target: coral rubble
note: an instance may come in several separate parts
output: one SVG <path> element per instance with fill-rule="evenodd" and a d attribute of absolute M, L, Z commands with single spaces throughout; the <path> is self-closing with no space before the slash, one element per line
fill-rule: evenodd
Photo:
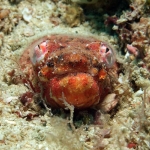
<path fill-rule="evenodd" d="M 150 150 L 150 68 L 150 0 L 110 0 L 106 1 L 98 0 L 14 0 L 0 0 L 0 61 L 1 62 L 0 73 L 0 149 L 6 150 L 11 149 L 19 150 L 22 149 L 29 149 L 36 150 L 40 149 L 61 150 L 117 150 L 128 150 L 132 149 L 143 150 Z M 43 99 L 31 83 L 37 83 L 37 79 L 33 78 L 33 69 L 28 56 L 33 52 L 25 51 L 29 46 L 38 44 L 36 40 L 51 34 L 74 35 L 80 37 L 94 37 L 113 46 L 116 54 L 116 62 L 113 69 L 105 64 L 101 67 L 106 71 L 100 73 L 99 78 L 105 87 L 105 93 L 101 105 L 96 106 L 83 110 L 73 110 L 74 107 L 64 101 L 66 109 L 58 109 L 49 107 L 44 103 Z M 92 74 L 96 74 L 96 70 L 92 70 Z M 66 46 L 61 45 L 60 51 Z M 86 48 L 94 46 L 92 45 L 87 45 Z M 112 62 L 109 58 L 107 61 Z M 69 107 L 71 114 L 68 110 Z"/>

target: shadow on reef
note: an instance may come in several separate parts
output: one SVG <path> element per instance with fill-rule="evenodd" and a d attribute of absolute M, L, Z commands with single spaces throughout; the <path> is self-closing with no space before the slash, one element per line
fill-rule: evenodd
<path fill-rule="evenodd" d="M 116 113 L 117 113 L 119 105 L 118 104 L 115 108 L 108 113 L 107 114 L 102 112 L 100 111 L 102 110 L 92 109 L 92 108 L 84 110 L 79 110 L 75 109 L 74 111 L 73 118 L 73 124 L 75 128 L 80 128 L 82 126 L 95 125 L 103 126 L 103 120 L 101 116 L 102 114 L 108 116 L 110 117 L 108 118 L 113 118 Z M 56 109 L 52 108 L 51 111 L 53 115 L 60 117 L 64 119 L 68 119 L 68 125 L 70 128 L 69 119 L 70 115 L 70 111 L 68 110 L 60 109 Z"/>
<path fill-rule="evenodd" d="M 9 0 L 10 4 L 13 5 L 14 5 L 18 4 L 22 1 L 24 0 Z"/>
<path fill-rule="evenodd" d="M 112 30 L 112 27 L 114 24 L 113 20 L 110 20 L 108 24 L 107 22 L 107 18 L 110 16 L 115 16 L 117 21 L 117 19 L 121 14 L 124 9 L 124 11 L 128 9 L 129 9 L 129 3 L 128 5 L 127 1 L 121 0 L 117 0 L 113 1 L 112 0 L 108 0 L 104 1 L 98 1 L 97 3 L 88 5 L 84 4 L 80 6 L 83 8 L 85 17 L 85 20 L 90 22 L 90 25 L 94 26 L 95 29 L 99 32 L 107 32 L 112 35 L 116 33 Z"/>

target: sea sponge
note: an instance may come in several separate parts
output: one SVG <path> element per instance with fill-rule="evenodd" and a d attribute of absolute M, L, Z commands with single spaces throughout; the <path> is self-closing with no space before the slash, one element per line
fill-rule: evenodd
<path fill-rule="evenodd" d="M 72 5 L 68 5 L 68 7 L 66 9 L 66 13 L 64 18 L 66 23 L 70 26 L 73 27 L 78 26 L 84 19 L 83 11 L 81 7 L 77 5 L 71 4 Z"/>

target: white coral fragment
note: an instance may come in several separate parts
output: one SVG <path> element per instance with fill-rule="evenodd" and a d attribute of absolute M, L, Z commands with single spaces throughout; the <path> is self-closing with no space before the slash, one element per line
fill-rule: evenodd
<path fill-rule="evenodd" d="M 25 7 L 22 11 L 23 18 L 26 22 L 30 22 L 32 18 L 32 9 L 30 9 Z"/>
<path fill-rule="evenodd" d="M 18 97 L 16 96 L 11 96 L 7 98 L 5 99 L 7 100 L 3 100 L 7 103 L 9 103 L 14 100 L 18 99 Z"/>
<path fill-rule="evenodd" d="M 100 107 L 102 111 L 107 112 L 108 112 L 116 106 L 118 102 L 118 99 L 116 98 L 116 94 L 114 93 L 110 94 L 109 94 L 104 98 L 103 102 L 102 102 Z"/>
<path fill-rule="evenodd" d="M 140 89 L 132 95 L 136 96 L 140 96 L 145 93 L 143 91 L 140 87 Z"/>

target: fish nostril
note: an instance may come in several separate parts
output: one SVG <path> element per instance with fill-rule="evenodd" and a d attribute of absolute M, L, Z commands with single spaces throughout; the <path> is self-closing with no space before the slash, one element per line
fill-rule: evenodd
<path fill-rule="evenodd" d="M 47 66 L 50 67 L 54 67 L 54 63 L 52 62 L 47 62 Z"/>

